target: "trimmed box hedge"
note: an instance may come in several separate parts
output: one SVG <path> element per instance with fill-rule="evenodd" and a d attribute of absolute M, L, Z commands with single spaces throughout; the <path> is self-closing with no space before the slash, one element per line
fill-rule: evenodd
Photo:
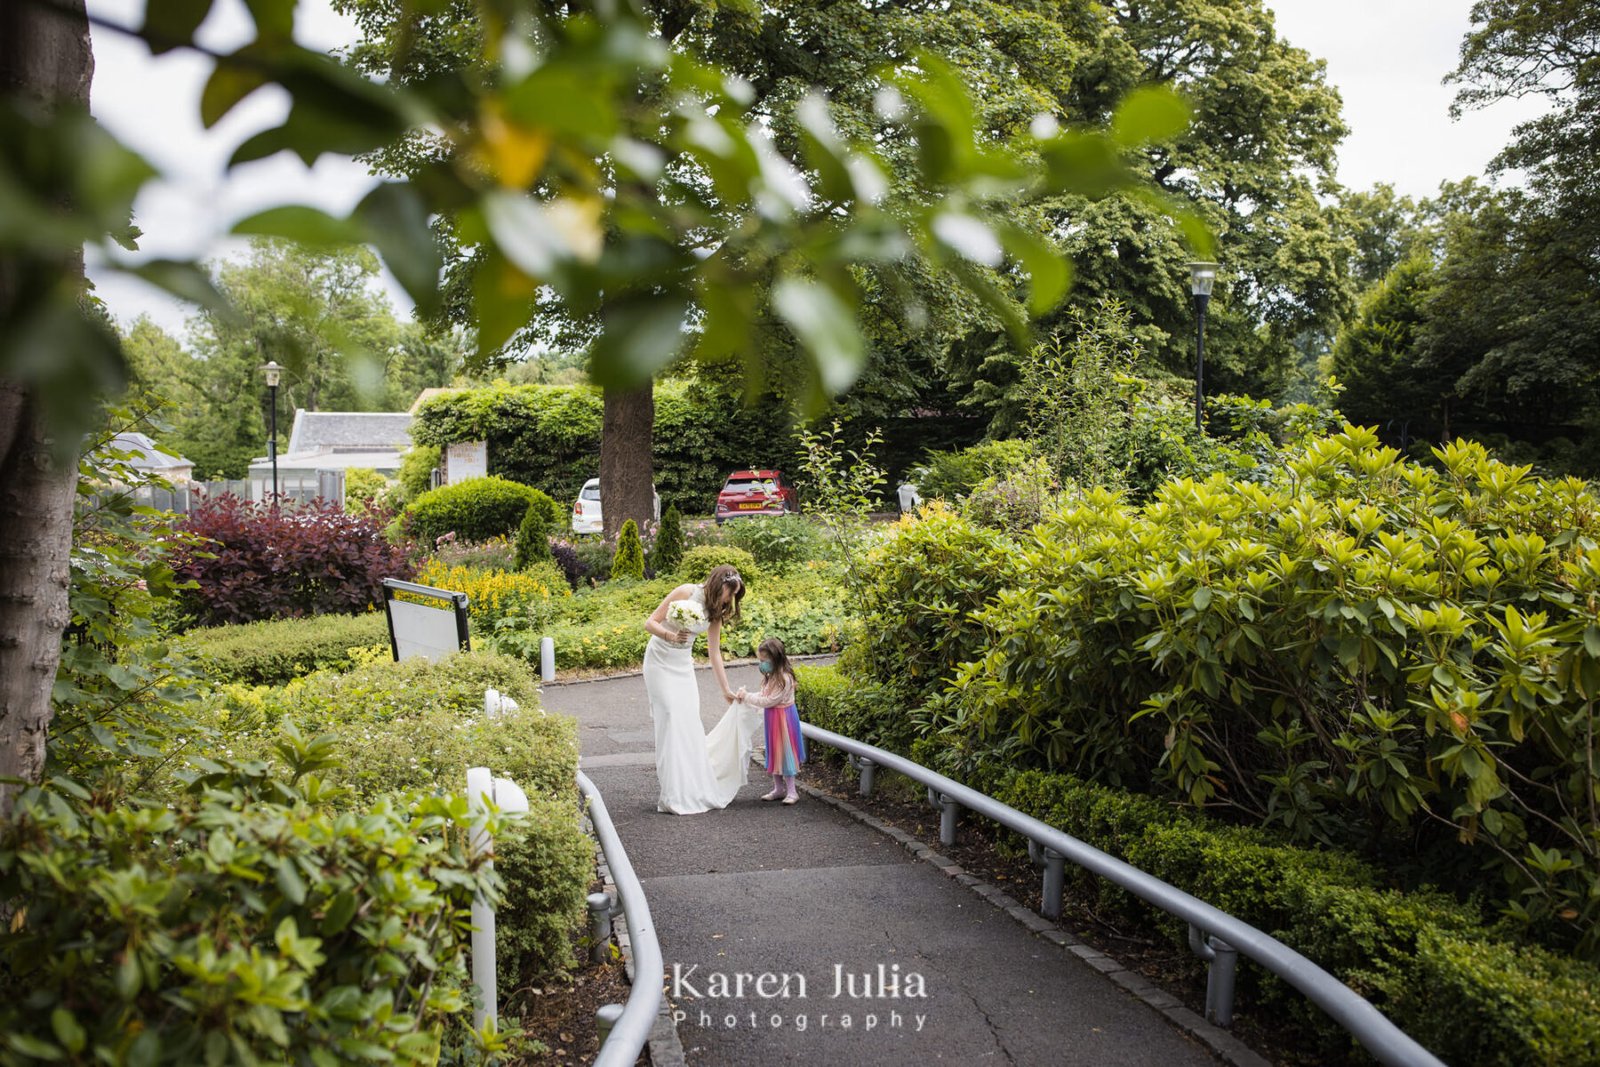
<path fill-rule="evenodd" d="M 390 641 L 384 612 L 370 612 L 357 615 L 328 615 L 204 628 L 189 631 L 178 641 L 178 648 L 194 659 L 208 680 L 220 683 L 242 683 L 254 685 L 281 685 L 314 671 L 351 669 L 361 661 L 361 653 L 374 648 L 387 649 Z"/>

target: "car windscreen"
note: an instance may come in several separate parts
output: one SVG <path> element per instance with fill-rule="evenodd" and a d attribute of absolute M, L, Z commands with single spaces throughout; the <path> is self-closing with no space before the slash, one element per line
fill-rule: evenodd
<path fill-rule="evenodd" d="M 776 492 L 776 483 L 748 480 L 730 480 L 723 489 L 723 493 L 744 494 L 762 494 L 770 492 Z"/>
<path fill-rule="evenodd" d="M 601 497 L 599 486 L 585 486 L 580 493 L 580 499 L 588 501 L 599 501 Z"/>

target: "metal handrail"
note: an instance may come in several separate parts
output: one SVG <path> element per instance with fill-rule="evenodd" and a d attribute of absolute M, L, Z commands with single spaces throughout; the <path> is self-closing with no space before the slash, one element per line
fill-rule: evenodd
<path fill-rule="evenodd" d="M 594 1062 L 596 1067 L 631 1067 L 647 1043 L 662 1003 L 663 993 L 663 957 L 644 892 L 610 817 L 600 791 L 581 770 L 577 775 L 577 785 L 589 803 L 589 818 L 615 883 L 627 924 L 634 958 L 634 977 L 630 994 L 620 1015 L 612 1025 Z"/>
<path fill-rule="evenodd" d="M 1355 1037 L 1379 1062 L 1394 1067 L 1444 1067 L 1442 1062 L 1388 1019 L 1377 1008 L 1299 952 L 1258 929 L 1177 888 L 1054 827 L 901 756 L 802 721 L 802 735 L 850 754 L 859 762 L 862 795 L 871 794 L 873 773 L 879 767 L 889 768 L 930 787 L 945 810 L 940 836 L 946 845 L 952 843 L 956 807 L 968 808 L 1042 846 L 1047 857 L 1046 898 L 1048 908 L 1052 878 L 1058 895 L 1061 884 L 1059 864 L 1066 859 L 1118 885 L 1166 912 L 1190 923 L 1190 945 L 1211 967 L 1207 998 L 1208 1016 L 1223 1026 L 1231 1019 L 1234 953 L 1242 953 L 1292 985 Z"/>

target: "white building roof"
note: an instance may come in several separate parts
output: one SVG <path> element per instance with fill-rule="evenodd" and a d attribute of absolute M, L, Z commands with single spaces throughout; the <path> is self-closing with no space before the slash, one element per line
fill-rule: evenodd
<path fill-rule="evenodd" d="M 295 454 L 328 451 L 336 453 L 351 452 L 402 452 L 412 444 L 409 431 L 413 416 L 407 412 L 314 412 L 298 409 L 296 413 L 286 454 Z"/>
<path fill-rule="evenodd" d="M 137 453 L 130 461 L 134 467 L 145 470 L 161 471 L 193 468 L 193 462 L 180 456 L 175 456 L 159 451 L 153 440 L 144 433 L 128 431 L 116 434 L 111 441 L 111 447 L 121 451 Z"/>

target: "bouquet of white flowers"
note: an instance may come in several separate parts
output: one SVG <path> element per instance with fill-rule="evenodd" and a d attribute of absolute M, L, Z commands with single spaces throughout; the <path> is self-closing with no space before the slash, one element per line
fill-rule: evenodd
<path fill-rule="evenodd" d="M 673 602 L 668 608 L 666 619 L 680 630 L 690 634 L 698 634 L 704 632 L 709 625 L 702 607 L 693 600 L 685 599 Z"/>

